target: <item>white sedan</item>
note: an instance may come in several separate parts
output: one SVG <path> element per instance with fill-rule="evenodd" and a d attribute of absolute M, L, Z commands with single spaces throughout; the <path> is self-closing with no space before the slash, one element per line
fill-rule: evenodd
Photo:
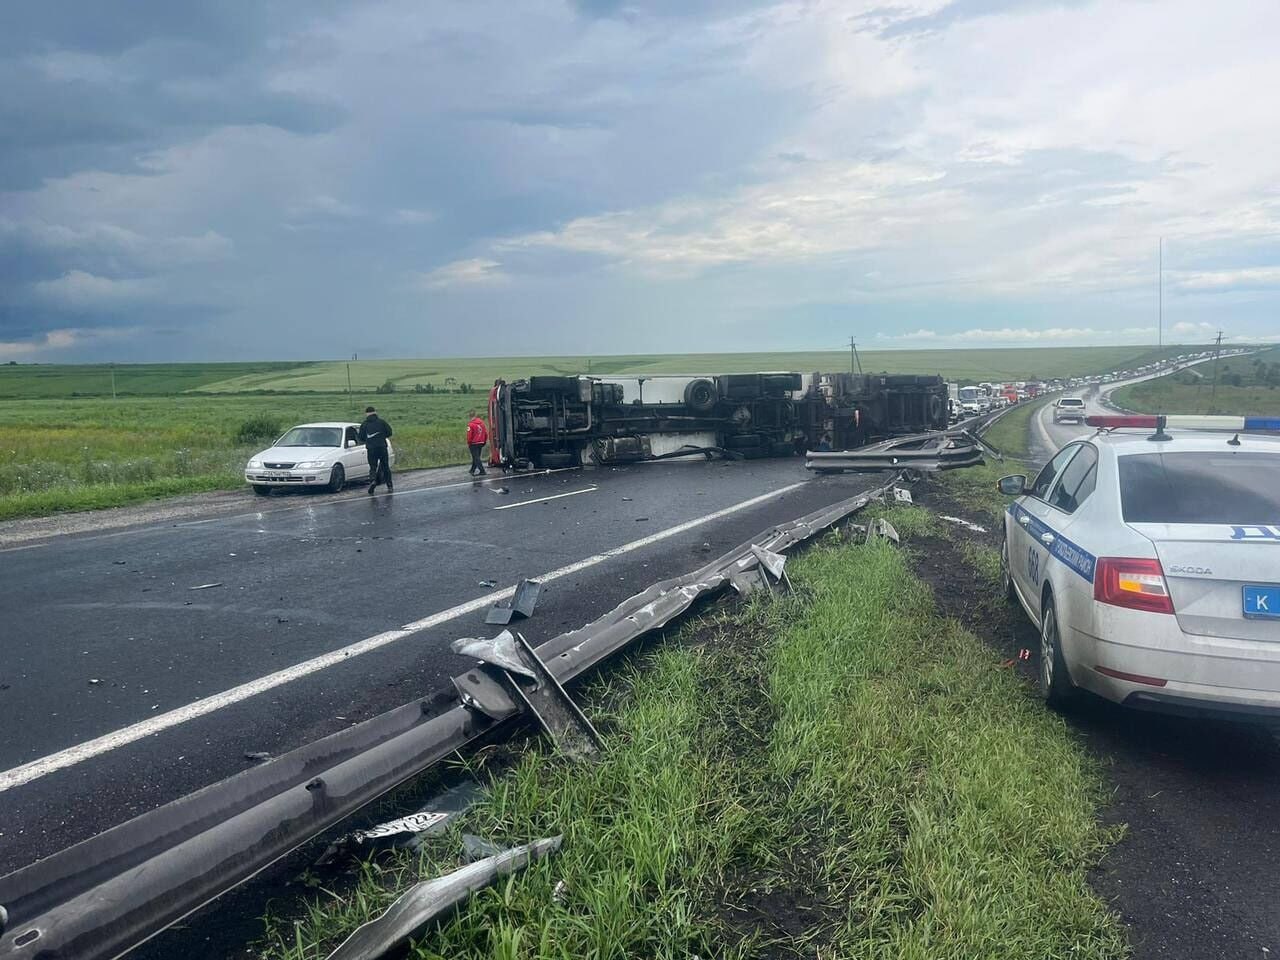
<path fill-rule="evenodd" d="M 267 495 L 275 487 L 322 487 L 335 492 L 350 482 L 369 479 L 369 468 L 365 446 L 358 440 L 358 424 L 339 422 L 322 422 L 295 426 L 279 438 L 272 447 L 254 455 L 245 467 L 245 479 L 259 495 Z M 388 462 L 394 468 L 395 456 L 394 447 L 388 442 Z"/>
<path fill-rule="evenodd" d="M 1051 705 L 1064 705 L 1080 687 L 1129 706 L 1188 714 L 1280 719 L 1280 454 L 1280 438 L 1164 429 L 1153 417 L 1090 417 L 1087 423 L 1109 428 L 1063 447 L 1030 484 L 1024 475 L 1001 478 L 1000 491 L 1018 496 L 1005 513 L 1001 563 L 1004 588 L 1041 630 L 1039 688 Z M 1142 428 L 1136 432 L 1116 432 L 1124 425 Z"/>

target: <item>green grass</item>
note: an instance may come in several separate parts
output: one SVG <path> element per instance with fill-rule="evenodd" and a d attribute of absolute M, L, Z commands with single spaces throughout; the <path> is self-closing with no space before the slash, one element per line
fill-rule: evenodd
<path fill-rule="evenodd" d="M 264 416 L 286 428 L 294 423 L 330 419 L 358 421 L 363 414 L 353 412 L 345 396 L 309 397 L 179 397 L 163 398 L 122 398 L 118 400 L 41 400 L 0 402 L 0 519 L 114 506 L 154 497 L 243 486 L 242 467 L 250 455 L 271 442 L 237 443 L 238 428 L 253 417 Z M 468 458 L 463 438 L 467 413 L 484 403 L 478 396 L 408 394 L 375 398 L 380 412 L 393 425 L 398 469 L 459 464 Z M 357 397 L 355 406 L 361 411 L 371 397 Z"/>
<path fill-rule="evenodd" d="M 587 708 L 607 736 L 607 750 L 596 762 L 570 763 L 537 746 L 523 753 L 513 769 L 497 775 L 464 827 L 505 845 L 563 833 L 563 852 L 476 896 L 456 915 L 422 936 L 409 952 L 415 958 L 561 958 L 815 956 L 923 960 L 1117 958 L 1126 952 L 1120 924 L 1088 886 L 1087 874 L 1113 838 L 1095 819 L 1102 788 L 1098 773 L 1059 718 L 1046 711 L 977 638 L 935 614 L 928 589 L 914 578 L 902 552 L 882 542 L 853 546 L 832 541 L 791 562 L 796 594 L 705 618 L 592 697 Z M 404 884 L 457 866 L 457 836 L 436 843 L 419 859 L 393 857 L 365 867 L 355 891 L 318 897 L 296 924 L 269 919 L 263 955 L 291 960 L 321 957 L 345 933 L 384 908 Z"/>
<path fill-rule="evenodd" d="M 640 355 L 596 357 L 521 357 L 364 360 L 353 362 L 320 362 L 272 375 L 233 375 L 200 388 L 211 392 L 257 390 L 338 392 L 346 389 L 348 370 L 356 390 L 371 390 L 388 380 L 407 390 L 419 383 L 444 387 L 446 377 L 480 386 L 491 385 L 495 378 L 514 379 L 536 375 L 566 375 L 590 372 L 598 375 L 712 373 L 766 370 L 835 371 L 849 369 L 850 357 L 846 351 L 796 352 Z M 969 381 L 1066 377 L 1117 369 L 1175 353 L 1177 348 L 1129 346 L 937 350 L 890 350 L 861 352 L 864 371 L 943 375 L 949 378 Z"/>
<path fill-rule="evenodd" d="M 148 396 L 169 395 L 200 389 L 212 383 L 234 377 L 250 381 L 255 378 L 275 378 L 287 371 L 298 373 L 309 365 L 293 362 L 254 362 L 242 363 L 104 364 L 69 365 L 0 364 L 0 399 L 63 398 L 78 396 L 112 397 L 113 374 L 117 396 Z"/>
<path fill-rule="evenodd" d="M 1217 387 L 1213 387 L 1215 377 L 1214 362 L 1209 362 L 1193 368 L 1200 374 L 1184 371 L 1120 388 L 1111 395 L 1120 407 L 1140 412 L 1175 414 L 1221 414 L 1271 416 L 1280 415 L 1280 348 L 1274 348 L 1249 357 L 1220 360 Z M 1255 367 L 1255 360 L 1267 365 L 1265 372 Z M 1237 386 L 1232 382 L 1237 375 L 1242 382 Z"/>

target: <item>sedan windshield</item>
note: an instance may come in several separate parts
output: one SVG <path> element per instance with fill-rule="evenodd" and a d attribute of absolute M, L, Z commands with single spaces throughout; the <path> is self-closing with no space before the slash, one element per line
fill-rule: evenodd
<path fill-rule="evenodd" d="M 1280 525 L 1280 455 L 1254 452 L 1221 453 L 1203 451 L 1162 454 L 1123 455 L 1118 461 L 1123 514 L 1126 522 L 1225 524 L 1238 525 Z"/>
<path fill-rule="evenodd" d="M 342 447 L 342 429 L 338 427 L 296 427 L 291 429 L 277 442 L 276 446 L 283 447 Z"/>

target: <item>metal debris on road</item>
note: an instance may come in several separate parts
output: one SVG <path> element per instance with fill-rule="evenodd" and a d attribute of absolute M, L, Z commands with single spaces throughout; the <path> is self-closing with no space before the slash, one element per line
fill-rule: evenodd
<path fill-rule="evenodd" d="M 213 582 L 190 587 L 189 590 L 195 591 L 196 590 L 202 590 L 224 586 L 221 582 Z"/>
<path fill-rule="evenodd" d="M 893 487 L 894 500 L 899 503 L 909 504 L 913 504 L 913 498 L 911 492 L 905 488 L 897 487 Z"/>
<path fill-rule="evenodd" d="M 497 582 L 493 580 L 482 580 L 478 582 L 478 586 L 486 588 L 492 588 L 497 586 Z"/>
<path fill-rule="evenodd" d="M 247 752 L 243 754 L 245 759 L 256 762 L 266 762 L 272 760 L 273 756 L 267 752 Z"/>
<path fill-rule="evenodd" d="M 384 914 L 360 927 L 329 956 L 329 960 L 374 960 L 419 932 L 430 921 L 463 902 L 474 892 L 487 886 L 497 879 L 522 869 L 534 861 L 558 851 L 563 837 L 557 836 L 512 849 L 465 866 L 448 875 L 414 885 L 392 904 Z"/>
<path fill-rule="evenodd" d="M 98 685 L 102 683 L 101 679 L 95 678 L 90 678 L 87 682 L 91 685 Z"/>
<path fill-rule="evenodd" d="M 485 623 L 492 625 L 506 625 L 516 618 L 527 618 L 532 616 L 540 593 L 541 585 L 538 581 L 525 579 L 520 582 L 510 600 L 496 602 L 486 614 Z"/>
<path fill-rule="evenodd" d="M 980 533 L 987 533 L 988 531 L 986 527 L 977 524 L 963 518 L 947 515 L 941 515 L 939 519 L 955 524 L 960 525 L 972 531 Z"/>
<path fill-rule="evenodd" d="M 807 454 L 806 468 L 818 472 L 873 472 L 885 470 L 910 468 L 916 471 L 936 471 L 982 464 L 982 447 L 975 437 L 966 431 L 921 434 L 897 438 L 857 449 L 838 451 L 812 451 Z"/>

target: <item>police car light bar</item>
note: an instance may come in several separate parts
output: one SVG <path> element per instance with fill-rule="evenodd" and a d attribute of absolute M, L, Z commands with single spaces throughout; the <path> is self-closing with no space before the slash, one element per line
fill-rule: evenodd
<path fill-rule="evenodd" d="M 1252 432 L 1267 431 L 1280 431 L 1280 417 L 1201 416 L 1185 415 L 1095 415 L 1086 417 L 1085 423 L 1090 426 L 1102 428 L 1138 428 L 1159 429 L 1165 427 L 1174 428 Z"/>

